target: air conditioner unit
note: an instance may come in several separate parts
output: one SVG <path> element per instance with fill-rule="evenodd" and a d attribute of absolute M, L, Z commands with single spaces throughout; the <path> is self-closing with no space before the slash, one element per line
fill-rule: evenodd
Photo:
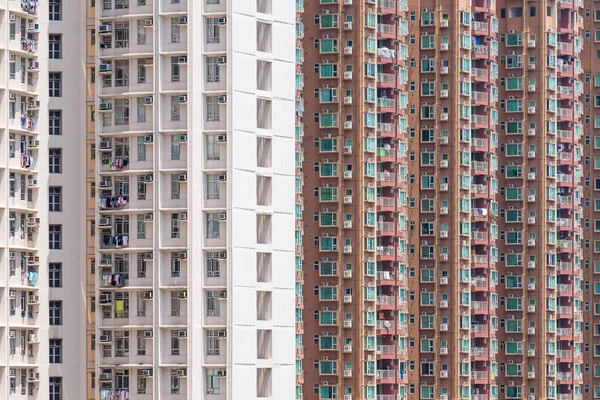
<path fill-rule="evenodd" d="M 227 57 L 223 56 L 221 57 L 217 57 L 216 59 L 216 63 L 219 64 L 225 64 L 227 59 L 225 58 Z"/>
<path fill-rule="evenodd" d="M 105 34 L 110 34 L 112 31 L 112 25 L 108 24 L 104 24 L 106 25 L 100 25 L 99 27 L 99 31 L 98 31 L 100 35 Z"/>
<path fill-rule="evenodd" d="M 153 24 L 153 19 L 151 18 L 149 18 L 144 20 L 144 26 L 152 26 Z"/>
<path fill-rule="evenodd" d="M 153 104 L 153 96 L 147 96 L 145 97 L 144 98 L 144 104 Z"/>
<path fill-rule="evenodd" d="M 352 55 L 353 53 L 353 48 L 350 46 L 346 46 L 343 51 L 344 53 L 344 55 Z"/>
<path fill-rule="evenodd" d="M 227 96 L 225 95 L 220 95 L 222 96 L 218 96 L 217 101 L 220 104 L 225 104 L 227 100 Z"/>
<path fill-rule="evenodd" d="M 112 150 L 112 142 L 109 140 L 102 140 L 101 142 L 100 140 L 99 149 L 102 150 Z"/>
<path fill-rule="evenodd" d="M 108 111 L 112 110 L 112 103 L 100 103 L 99 107 L 100 111 Z"/>
<path fill-rule="evenodd" d="M 179 24 L 182 25 L 186 25 L 187 23 L 187 17 L 180 17 L 178 21 Z"/>
<path fill-rule="evenodd" d="M 9 96 L 9 100 L 12 102 L 16 101 L 16 94 L 14 93 L 10 93 Z"/>
<path fill-rule="evenodd" d="M 184 221 L 187 220 L 187 213 L 185 212 L 181 213 L 178 213 L 178 220 Z"/>
<path fill-rule="evenodd" d="M 182 338 L 187 338 L 187 330 L 181 330 L 177 332 L 177 337 Z"/>
<path fill-rule="evenodd" d="M 111 218 L 107 217 L 102 217 L 104 218 L 100 218 L 99 221 L 98 225 L 102 227 L 103 226 L 110 226 L 111 224 Z"/>
<path fill-rule="evenodd" d="M 9 259 L 11 260 L 15 260 L 16 258 L 16 252 L 11 251 L 9 254 Z"/>
<path fill-rule="evenodd" d="M 187 95 L 179 95 L 177 101 L 180 103 L 186 103 L 187 101 Z"/>
<path fill-rule="evenodd" d="M 180 369 L 178 370 L 177 371 L 177 376 L 184 377 L 188 376 L 187 375 L 187 369 Z"/>
<path fill-rule="evenodd" d="M 140 369 L 142 370 L 138 370 L 138 376 L 143 376 L 148 377 L 153 375 L 153 370 L 151 369 Z"/>
<path fill-rule="evenodd" d="M 223 221 L 227 219 L 227 214 L 225 213 L 218 213 L 217 216 L 217 220 L 221 220 Z"/>
<path fill-rule="evenodd" d="M 449 68 L 446 66 L 442 66 L 440 69 L 440 74 L 443 74 L 444 75 L 449 73 Z"/>
<path fill-rule="evenodd" d="M 38 185 L 38 180 L 34 178 L 32 179 L 28 179 L 28 186 L 33 187 L 37 187 Z"/>
<path fill-rule="evenodd" d="M 153 219 L 153 213 L 147 213 L 145 214 L 144 215 L 144 220 L 147 221 L 152 221 Z"/>
<path fill-rule="evenodd" d="M 39 70 L 39 62 L 35 61 L 30 61 L 28 67 L 28 69 L 33 70 Z"/>
<path fill-rule="evenodd" d="M 187 142 L 188 136 L 187 138 L 187 134 L 181 134 L 183 135 L 178 135 L 178 142 L 182 143 Z"/>
<path fill-rule="evenodd" d="M 102 73 L 111 72 L 112 70 L 112 64 L 108 63 L 104 63 L 99 65 L 99 72 Z"/>
<path fill-rule="evenodd" d="M 146 300 L 152 299 L 153 297 L 153 292 L 151 291 L 145 291 L 143 294 L 143 298 Z"/>
<path fill-rule="evenodd" d="M 188 61 L 187 56 L 181 56 L 179 57 L 178 58 L 177 63 L 180 64 L 187 64 Z"/>
<path fill-rule="evenodd" d="M 152 143 L 153 141 L 153 136 L 151 135 L 148 135 L 144 136 L 144 142 L 147 143 Z"/>
<path fill-rule="evenodd" d="M 111 336 L 109 335 L 100 335 L 99 342 L 100 343 L 106 343 L 111 342 Z"/>
<path fill-rule="evenodd" d="M 177 297 L 181 299 L 186 299 L 187 297 L 187 291 L 180 291 L 178 292 L 177 293 Z"/>
<path fill-rule="evenodd" d="M 28 380 L 31 381 L 39 381 L 40 379 L 40 372 L 30 371 L 28 375 Z"/>
<path fill-rule="evenodd" d="M 10 53 L 9 56 L 9 60 L 11 61 L 15 61 L 16 59 L 16 55 L 12 53 Z"/>
<path fill-rule="evenodd" d="M 217 137 L 217 141 L 222 143 L 227 141 L 227 135 L 218 135 Z"/>
<path fill-rule="evenodd" d="M 220 182 L 226 182 L 227 180 L 227 174 L 219 174 L 217 177 Z"/>
<path fill-rule="evenodd" d="M 220 17 L 222 18 L 217 18 L 216 23 L 219 25 L 223 25 L 227 23 L 225 22 L 227 22 L 225 17 Z"/>
<path fill-rule="evenodd" d="M 187 251 L 181 251 L 183 252 L 179 252 L 179 258 L 182 259 L 187 259 Z"/>
<path fill-rule="evenodd" d="M 15 22 L 16 20 L 16 16 L 15 14 L 11 14 L 9 15 L 9 19 L 11 22 Z"/>
<path fill-rule="evenodd" d="M 344 74 L 344 79 L 347 80 L 351 80 L 353 76 L 352 71 L 345 71 Z"/>
<path fill-rule="evenodd" d="M 177 181 L 183 182 L 187 181 L 187 174 L 181 174 L 177 175 L 176 180 L 177 178 Z"/>

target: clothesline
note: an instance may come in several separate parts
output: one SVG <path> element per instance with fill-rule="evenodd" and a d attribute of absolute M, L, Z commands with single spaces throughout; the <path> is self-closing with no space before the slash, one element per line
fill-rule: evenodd
<path fill-rule="evenodd" d="M 101 235 L 100 238 L 100 244 L 103 246 L 113 246 L 113 245 L 118 248 L 120 247 L 124 247 L 128 246 L 128 239 L 129 241 L 128 235 L 117 235 L 113 236 L 109 235 Z"/>
<path fill-rule="evenodd" d="M 38 13 L 39 5 L 39 0 L 21 0 L 21 6 L 22 10 L 27 12 L 30 14 L 35 15 Z"/>
<path fill-rule="evenodd" d="M 117 208 L 121 206 L 126 205 L 128 201 L 128 198 L 123 196 L 114 196 L 106 197 L 102 196 L 98 198 L 98 204 L 99 208 L 105 209 L 108 208 Z"/>
<path fill-rule="evenodd" d="M 30 131 L 34 131 L 35 129 L 36 122 L 34 117 L 32 116 L 25 115 L 21 115 L 21 127 Z"/>
<path fill-rule="evenodd" d="M 127 390 L 120 390 L 104 389 L 100 389 L 100 400 L 124 400 L 129 399 L 129 391 Z"/>
<path fill-rule="evenodd" d="M 22 38 L 21 43 L 22 50 L 32 53 L 36 52 L 38 44 L 38 41 L 33 39 L 23 39 Z"/>

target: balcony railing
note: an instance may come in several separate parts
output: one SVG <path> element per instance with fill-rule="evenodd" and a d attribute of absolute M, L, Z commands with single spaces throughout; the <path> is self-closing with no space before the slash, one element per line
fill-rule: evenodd
<path fill-rule="evenodd" d="M 473 114 L 471 118 L 472 119 L 472 123 L 481 124 L 486 124 L 488 121 L 488 117 L 483 115 L 481 115 Z"/>
<path fill-rule="evenodd" d="M 396 131 L 395 130 L 394 124 L 390 123 L 378 123 L 377 126 L 377 130 L 380 132 L 388 132 L 392 133 Z"/>
<path fill-rule="evenodd" d="M 377 181 L 380 182 L 394 182 L 395 178 L 394 174 L 390 172 L 377 172 Z"/>
<path fill-rule="evenodd" d="M 572 87 L 562 86 L 558 86 L 557 89 L 558 94 L 568 95 L 572 95 L 574 92 Z"/>
<path fill-rule="evenodd" d="M 377 101 L 377 105 L 378 107 L 391 108 L 396 108 L 396 103 L 394 99 L 388 98 L 378 98 Z"/>
<path fill-rule="evenodd" d="M 396 199 L 393 197 L 378 197 L 377 200 L 377 204 L 378 206 L 389 207 L 394 207 L 396 204 Z"/>
<path fill-rule="evenodd" d="M 573 65 L 563 64 L 562 65 L 558 65 L 556 68 L 558 72 L 569 73 L 573 73 Z"/>
<path fill-rule="evenodd" d="M 472 163 L 472 169 L 482 171 L 487 171 L 488 169 L 488 162 L 474 161 Z"/>
<path fill-rule="evenodd" d="M 562 336 L 571 336 L 573 331 L 573 329 L 571 328 L 557 328 L 557 335 Z M 557 377 L 558 379 L 558 376 Z"/>
<path fill-rule="evenodd" d="M 478 147 L 482 147 L 486 148 L 488 145 L 488 141 L 487 139 L 479 138 L 472 138 L 471 141 L 472 146 Z"/>
<path fill-rule="evenodd" d="M 557 221 L 557 225 L 560 227 L 571 227 L 573 222 L 571 219 L 558 218 Z"/>
<path fill-rule="evenodd" d="M 397 25 L 385 24 L 377 24 L 377 32 L 383 34 L 397 34 L 399 30 L 396 26 Z M 380 3 L 381 5 L 381 0 Z"/>
<path fill-rule="evenodd" d="M 475 263 L 487 263 L 488 257 L 485 255 L 472 255 L 472 262 Z"/>
<path fill-rule="evenodd" d="M 378 73 L 377 76 L 377 82 L 380 83 L 398 83 L 399 79 L 396 75 L 388 73 Z"/>
<path fill-rule="evenodd" d="M 488 77 L 489 73 L 490 72 L 486 69 L 480 68 L 472 68 L 472 76 L 479 77 Z"/>
<path fill-rule="evenodd" d="M 488 326 L 486 325 L 471 325 L 471 331 L 472 333 L 487 334 L 488 332 Z"/>
<path fill-rule="evenodd" d="M 475 184 L 471 186 L 471 192 L 475 194 L 486 194 L 488 193 L 488 189 L 486 185 L 479 184 Z"/>
<path fill-rule="evenodd" d="M 398 303 L 397 302 L 395 298 L 396 297 L 384 295 L 379 295 L 381 296 L 377 296 L 377 303 L 375 304 L 380 305 L 394 306 Z"/>
<path fill-rule="evenodd" d="M 573 181 L 573 176 L 570 174 L 558 174 L 557 177 L 557 181 L 559 182 L 572 183 Z"/>
<path fill-rule="evenodd" d="M 489 372 L 487 371 L 473 371 L 471 374 L 471 379 L 477 380 L 486 379 L 489 377 Z"/>
<path fill-rule="evenodd" d="M 471 236 L 472 239 L 475 240 L 486 240 L 488 236 L 488 233 L 484 231 L 472 231 Z"/>
<path fill-rule="evenodd" d="M 556 353 L 558 358 L 572 358 L 573 355 L 573 351 L 571 350 L 557 350 L 557 352 Z"/>
<path fill-rule="evenodd" d="M 390 231 L 394 231 L 395 229 L 395 224 L 391 222 L 386 222 L 380 221 L 378 222 L 377 223 L 377 230 Z"/>
<path fill-rule="evenodd" d="M 557 49 L 563 51 L 572 51 L 573 49 L 573 45 L 572 43 L 564 42 L 559 42 L 561 41 L 557 42 Z M 559 3 L 561 2 L 563 1 L 559 1 Z"/>
<path fill-rule="evenodd" d="M 379 246 L 381 247 L 377 247 L 377 252 L 379 255 L 388 256 L 393 256 L 394 254 L 394 246 Z"/>
<path fill-rule="evenodd" d="M 569 108 L 558 108 L 557 111 L 557 115 L 563 117 L 573 117 L 573 110 Z"/>
<path fill-rule="evenodd" d="M 557 196 L 557 203 L 560 205 L 572 205 L 573 203 L 573 198 L 570 196 Z"/>
<path fill-rule="evenodd" d="M 488 23 L 484 22 L 473 21 L 472 24 L 473 29 L 479 31 L 487 31 L 489 26 Z"/>

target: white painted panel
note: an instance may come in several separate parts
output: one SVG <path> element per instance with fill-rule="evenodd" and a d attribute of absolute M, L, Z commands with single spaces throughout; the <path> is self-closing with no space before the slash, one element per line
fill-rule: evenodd
<path fill-rule="evenodd" d="M 257 158 L 256 153 L 257 146 L 256 143 L 256 138 L 253 133 L 242 131 L 233 131 L 229 139 L 228 139 L 232 146 L 233 157 L 232 158 L 232 166 L 234 169 L 242 169 L 251 171 L 255 171 Z M 235 195 L 235 180 L 238 175 L 234 175 L 232 183 L 233 184 L 232 189 Z M 248 176 L 240 175 L 240 179 L 248 179 Z M 244 194 L 245 197 L 248 194 Z"/>
<path fill-rule="evenodd" d="M 256 391 L 256 368 L 252 365 L 234 365 L 232 368 L 232 376 L 228 377 L 228 381 L 231 380 L 232 394 L 228 399 L 257 400 Z"/>
<path fill-rule="evenodd" d="M 273 203 L 273 212 L 293 214 L 295 209 L 295 205 L 294 201 L 295 197 L 295 178 L 291 176 L 283 176 L 274 176 Z"/>
<path fill-rule="evenodd" d="M 290 336 L 290 333 L 295 333 L 294 329 L 290 327 L 282 328 L 277 327 L 273 329 L 273 364 L 291 364 L 295 363 L 295 334 Z"/>
<path fill-rule="evenodd" d="M 231 289 L 232 295 L 228 297 L 228 301 L 232 301 L 232 308 L 234 325 L 246 325 L 251 326 L 255 324 L 256 318 L 256 293 L 253 288 L 235 287 Z M 255 349 L 256 344 L 252 345 Z M 234 270 L 233 273 L 238 272 Z M 237 355 L 233 356 L 237 358 Z"/>
<path fill-rule="evenodd" d="M 257 356 L 257 336 L 255 327 L 237 325 L 232 328 L 233 334 L 232 342 L 233 348 L 233 364 L 254 364 Z"/>
<path fill-rule="evenodd" d="M 256 204 L 256 178 L 255 173 L 237 169 L 233 172 L 234 178 L 232 182 L 232 207 L 251 209 L 254 209 Z"/>
<path fill-rule="evenodd" d="M 274 23 L 273 26 L 273 38 L 277 38 L 277 40 L 273 40 L 272 44 L 273 46 L 273 58 L 275 59 L 282 60 L 293 63 L 295 62 L 295 23 L 288 24 Z"/>
<path fill-rule="evenodd" d="M 295 216 L 292 214 L 275 214 L 273 220 L 273 249 L 282 250 L 292 250 L 293 248 L 295 237 Z"/>
<path fill-rule="evenodd" d="M 274 251 L 272 258 L 272 280 L 274 288 L 289 289 L 295 289 L 295 255 L 293 251 L 286 252 L 280 251 Z"/>
<path fill-rule="evenodd" d="M 256 217 L 253 211 L 236 208 L 232 210 L 233 217 L 229 220 L 233 228 L 229 230 L 231 237 L 231 243 L 234 248 L 239 247 L 254 248 L 256 241 Z"/>
<path fill-rule="evenodd" d="M 256 100 L 254 95 L 237 91 L 234 91 L 232 96 L 233 98 L 231 113 L 232 111 L 232 130 L 241 130 L 251 132 L 255 130 L 257 125 L 256 106 Z"/>
<path fill-rule="evenodd" d="M 289 79 L 290 76 L 295 75 L 295 64 L 288 62 L 280 62 L 274 61 L 272 67 L 274 84 L 272 89 L 273 97 L 292 100 L 295 96 L 295 80 Z M 287 120 L 293 124 L 286 116 L 282 116 Z"/>
<path fill-rule="evenodd" d="M 291 121 L 287 116 L 295 114 L 295 103 L 292 101 L 287 101 L 278 99 L 274 99 L 273 104 L 273 131 L 274 135 L 286 137 L 294 138 L 295 132 L 294 121 Z"/>
<path fill-rule="evenodd" d="M 233 54 L 233 63 L 231 69 L 232 73 L 231 77 L 234 91 L 248 92 L 253 93 L 256 89 L 257 82 L 256 65 L 256 56 L 236 51 Z M 244 49 L 240 50 L 244 52 Z"/>
<path fill-rule="evenodd" d="M 253 249 L 236 248 L 233 252 L 235 267 L 233 270 L 232 282 L 233 286 L 237 286 L 254 287 L 256 282 L 256 254 Z"/>

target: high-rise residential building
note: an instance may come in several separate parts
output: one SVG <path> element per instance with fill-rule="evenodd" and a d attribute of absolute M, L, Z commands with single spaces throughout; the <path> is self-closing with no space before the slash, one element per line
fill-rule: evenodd
<path fill-rule="evenodd" d="M 267 0 L 201 1 L 144 0 L 140 1 L 106 0 L 96 5 L 96 213 L 95 297 L 96 317 L 95 397 L 142 399 L 291 399 L 296 394 L 295 307 L 296 208 L 295 203 L 296 15 L 296 3 Z"/>
<path fill-rule="evenodd" d="M 303 163 L 304 156 L 303 151 L 303 137 L 304 129 L 303 112 L 304 106 L 303 91 L 304 87 L 303 82 L 304 33 L 303 16 L 303 4 L 301 0 L 296 0 L 296 81 L 295 128 L 295 195 L 295 214 L 296 220 L 295 233 L 296 247 L 295 251 L 296 281 L 295 291 L 296 307 L 295 312 L 296 334 L 296 398 L 302 398 L 303 381 L 304 377 L 303 370 L 304 349 L 303 342 L 303 285 L 304 281 L 303 264 Z"/>
<path fill-rule="evenodd" d="M 309 1 L 304 5 L 305 46 L 304 73 L 305 94 L 304 171 L 304 243 L 305 299 L 304 334 L 305 358 L 304 395 L 310 398 L 330 399 L 334 398 L 353 399 L 396 398 L 405 394 L 405 367 L 407 322 L 406 307 L 406 239 L 404 235 L 406 188 L 406 167 L 405 163 L 407 120 L 404 114 L 408 99 L 406 91 L 408 48 L 404 42 L 408 26 L 404 16 L 407 9 L 405 1 Z"/>
<path fill-rule="evenodd" d="M 84 73 L 73 60 L 83 60 L 83 43 L 75 32 L 86 23 L 80 6 L 65 8 L 60 1 L 6 0 L 0 2 L 0 24 L 4 33 L 0 41 L 0 63 L 3 73 L 0 79 L 0 152 L 2 159 L 0 163 L 0 225 L 4 232 L 0 237 L 0 265 L 1 277 L 0 302 L 3 306 L 0 315 L 0 356 L 0 398 L 55 399 L 65 398 L 67 387 L 72 398 L 82 398 L 85 390 L 84 375 L 79 367 L 84 363 L 85 314 L 81 265 L 84 259 L 81 239 L 84 227 L 83 176 L 80 154 L 83 149 L 84 109 L 84 96 L 76 82 L 84 82 Z M 66 84 L 67 75 L 75 84 Z"/>
<path fill-rule="evenodd" d="M 580 54 L 583 48 L 583 2 L 570 0 L 548 3 L 475 0 L 455 3 L 416 1 L 313 0 L 304 3 L 305 77 L 305 119 L 304 295 L 305 398 L 395 399 L 560 399 L 592 398 L 593 356 L 585 367 L 582 354 L 594 351 L 590 340 L 583 344 L 583 306 L 581 258 L 581 201 L 583 109 Z M 596 49 L 587 52 L 592 73 Z M 584 368 L 590 378 L 582 381 Z M 594 152 L 588 139 L 589 155 Z M 590 305 L 590 321 L 595 313 Z"/>

